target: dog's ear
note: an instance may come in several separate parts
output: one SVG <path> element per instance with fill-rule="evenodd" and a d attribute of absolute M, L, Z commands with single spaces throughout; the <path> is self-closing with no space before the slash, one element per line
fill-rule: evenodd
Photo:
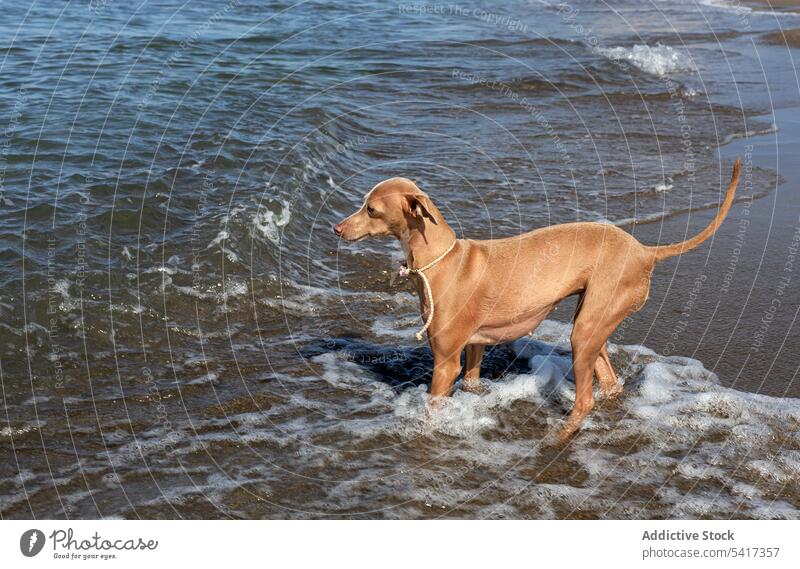
<path fill-rule="evenodd" d="M 424 217 L 429 219 L 434 224 L 439 224 L 431 213 L 432 205 L 428 197 L 423 194 L 411 194 L 406 196 L 409 211 L 412 216 L 421 220 Z"/>

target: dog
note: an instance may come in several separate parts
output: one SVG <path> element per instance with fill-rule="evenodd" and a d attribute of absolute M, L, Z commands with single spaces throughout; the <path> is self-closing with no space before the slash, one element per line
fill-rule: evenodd
<path fill-rule="evenodd" d="M 353 242 L 373 236 L 390 236 L 399 240 L 406 256 L 407 271 L 414 275 L 425 325 L 418 336 L 426 331 L 434 362 L 430 401 L 450 396 L 454 382 L 462 370 L 461 355 L 465 350 L 464 389 L 477 389 L 480 384 L 480 368 L 485 346 L 508 342 L 530 334 L 564 298 L 579 295 L 571 337 L 572 357 L 576 394 L 574 406 L 559 435 L 561 442 L 571 437 L 594 406 L 593 376 L 597 377 L 603 396 L 614 397 L 622 391 L 607 351 L 608 339 L 623 320 L 643 307 L 649 295 L 651 274 L 656 263 L 695 248 L 712 236 L 723 222 L 733 202 L 741 165 L 737 158 L 725 198 L 713 221 L 697 235 L 680 243 L 649 247 L 614 225 L 591 222 L 576 222 L 546 227 L 512 237 L 487 240 L 458 239 L 428 195 L 409 179 L 397 177 L 380 182 L 367 194 L 360 209 L 333 227 L 335 235 Z"/>

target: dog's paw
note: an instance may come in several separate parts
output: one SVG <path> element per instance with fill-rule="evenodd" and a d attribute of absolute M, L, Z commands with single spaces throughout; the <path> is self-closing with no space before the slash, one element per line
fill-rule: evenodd
<path fill-rule="evenodd" d="M 440 396 L 430 396 L 427 401 L 426 406 L 425 412 L 426 420 L 430 418 L 438 413 L 447 405 L 449 398 Z"/>
<path fill-rule="evenodd" d="M 466 392 L 480 395 L 488 392 L 488 387 L 479 380 L 468 381 L 464 380 L 461 385 L 461 389 Z"/>
<path fill-rule="evenodd" d="M 569 443 L 580 429 L 582 425 L 582 418 L 578 418 L 574 416 L 569 416 L 561 426 L 560 429 L 555 429 L 548 435 L 547 439 L 552 439 L 552 446 L 564 446 Z"/>
<path fill-rule="evenodd" d="M 602 386 L 601 391 L 606 399 L 615 399 L 619 397 L 623 392 L 623 384 L 619 382 L 615 382 L 614 384 Z"/>

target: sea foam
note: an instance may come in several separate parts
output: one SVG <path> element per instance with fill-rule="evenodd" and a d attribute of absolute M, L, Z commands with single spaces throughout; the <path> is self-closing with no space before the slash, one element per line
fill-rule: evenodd
<path fill-rule="evenodd" d="M 638 45 L 627 47 L 599 48 L 599 53 L 613 61 L 625 61 L 640 70 L 660 77 L 680 72 L 690 72 L 698 70 L 690 56 L 669 46 L 658 44 L 656 46 Z"/>

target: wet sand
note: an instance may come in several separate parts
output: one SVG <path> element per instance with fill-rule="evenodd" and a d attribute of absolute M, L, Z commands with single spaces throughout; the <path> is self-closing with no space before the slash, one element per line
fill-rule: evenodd
<path fill-rule="evenodd" d="M 800 48 L 800 27 L 793 29 L 784 29 L 780 31 L 765 34 L 760 38 L 764 43 L 779 45 L 787 45 L 794 48 Z M 773 10 L 779 12 L 800 12 L 800 1 L 796 0 L 750 0 L 746 4 L 757 10 Z"/>
<path fill-rule="evenodd" d="M 796 108 L 776 111 L 774 119 L 779 128 L 777 133 L 735 141 L 721 149 L 723 164 L 720 185 L 725 188 L 733 159 L 739 155 L 743 160 L 743 174 L 737 192 L 740 201 L 734 205 L 726 221 L 711 240 L 698 249 L 661 263 L 654 272 L 650 297 L 645 308 L 622 324 L 612 340 L 624 344 L 641 343 L 665 355 L 684 355 L 701 360 L 707 368 L 717 373 L 722 384 L 742 390 L 778 396 L 800 397 L 796 355 L 800 349 L 797 320 L 800 302 L 800 170 L 796 158 L 800 152 L 800 116 Z M 715 210 L 705 210 L 627 229 L 646 244 L 677 242 L 695 234 L 713 218 Z M 746 200 L 765 181 L 759 167 L 778 171 L 784 181 L 764 199 Z M 556 312 L 556 318 L 566 320 L 572 313 L 572 306 Z"/>
<path fill-rule="evenodd" d="M 793 48 L 800 48 L 800 29 L 791 29 L 787 30 L 784 30 L 763 35 L 760 39 L 765 43 L 777 45 L 786 45 Z"/>
<path fill-rule="evenodd" d="M 761 10 L 789 11 L 792 12 L 800 11 L 800 1 L 796 0 L 748 0 L 742 4 Z"/>

